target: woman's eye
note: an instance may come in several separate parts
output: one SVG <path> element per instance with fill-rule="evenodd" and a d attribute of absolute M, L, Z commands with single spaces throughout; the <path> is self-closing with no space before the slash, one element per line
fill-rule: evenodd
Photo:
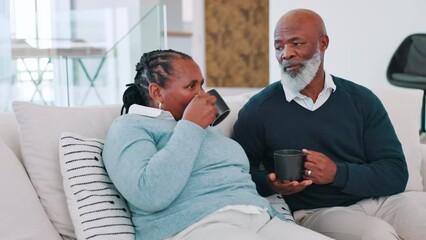
<path fill-rule="evenodd" d="M 189 85 L 188 86 L 189 89 L 193 89 L 195 87 L 195 83 L 192 83 Z"/>

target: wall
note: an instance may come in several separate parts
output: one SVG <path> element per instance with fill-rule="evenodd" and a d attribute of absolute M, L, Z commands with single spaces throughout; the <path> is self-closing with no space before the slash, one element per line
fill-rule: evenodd
<path fill-rule="evenodd" d="M 94 9 L 113 8 L 127 8 L 128 13 L 127 17 L 127 21 L 132 25 L 136 23 L 139 19 L 142 16 L 150 9 L 155 5 L 159 3 L 159 0 L 112 0 L 90 1 L 84 0 L 72 0 L 74 9 L 83 10 Z"/>
<path fill-rule="evenodd" d="M 183 10 L 182 0 L 161 0 L 160 3 L 166 5 L 167 35 L 167 47 L 172 49 L 177 50 L 190 55 L 193 56 L 192 45 L 192 35 L 193 37 L 192 21 L 190 22 L 183 21 L 182 8 Z"/>
<path fill-rule="evenodd" d="M 351 80 L 365 86 L 372 87 L 382 87 L 386 88 L 391 86 L 387 81 L 385 73 L 390 59 L 394 51 L 405 37 L 411 33 L 426 32 L 426 15 L 424 11 L 426 7 L 426 1 L 418 0 L 391 1 L 381 0 L 370 1 L 366 0 L 346 1 L 336 0 L 318 1 L 300 0 L 296 1 L 286 0 L 270 0 L 270 36 L 273 36 L 275 25 L 282 14 L 293 8 L 309 8 L 320 14 L 325 22 L 330 40 L 330 44 L 325 56 L 325 67 L 328 72 Z M 274 52 L 272 37 L 269 44 L 270 48 L 270 82 L 276 81 L 281 78 Z"/>

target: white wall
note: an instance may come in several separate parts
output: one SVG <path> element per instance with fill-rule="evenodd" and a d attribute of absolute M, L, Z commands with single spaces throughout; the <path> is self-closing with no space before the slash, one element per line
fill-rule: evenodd
<path fill-rule="evenodd" d="M 300 0 L 296 1 L 288 0 L 270 0 L 270 83 L 281 78 L 274 52 L 273 43 L 273 32 L 277 21 L 286 11 L 296 8 L 307 8 L 315 11 L 323 17 L 330 40 L 330 44 L 325 56 L 325 67 L 328 72 L 368 87 L 383 88 L 391 87 L 386 78 L 386 69 L 393 52 L 408 34 L 421 32 L 426 34 L 426 1 L 418 0 L 391 1 L 383 0 L 356 0 L 350 1 L 332 0 L 322 1 Z"/>
<path fill-rule="evenodd" d="M 191 33 L 193 36 L 176 36 L 178 37 L 168 36 L 168 48 L 170 48 L 181 51 L 190 55 L 199 65 L 203 75 L 206 76 L 205 43 L 205 29 L 204 0 L 192 0 L 192 15 L 193 20 L 189 22 L 182 21 L 186 17 L 182 15 L 182 0 L 161 0 L 161 3 L 167 5 L 167 16 L 168 30 L 178 32 Z"/>

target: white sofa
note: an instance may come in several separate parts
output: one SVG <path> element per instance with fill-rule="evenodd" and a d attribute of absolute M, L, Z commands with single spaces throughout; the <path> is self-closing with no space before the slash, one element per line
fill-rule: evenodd
<path fill-rule="evenodd" d="M 67 200 L 64 192 L 59 164 L 59 156 L 58 143 L 61 133 L 66 131 L 100 139 L 104 138 L 111 122 L 119 116 L 120 106 L 116 105 L 85 108 L 72 108 L 44 106 L 22 102 L 15 102 L 13 106 L 14 112 L 0 113 L 0 189 L 1 193 L 0 204 L 1 208 L 0 221 L 0 239 L 41 239 L 45 240 L 56 239 L 71 239 L 75 237 L 74 230 L 68 209 Z M 426 181 L 426 146 L 420 143 L 418 133 L 422 95 L 422 91 L 395 88 L 374 90 L 386 107 L 402 144 L 408 162 L 410 177 L 407 191 L 425 191 Z M 232 126 L 236 119 L 238 111 L 243 105 L 256 91 L 237 95 L 224 97 L 231 109 L 231 114 L 218 126 L 226 136 L 230 136 L 232 132 Z"/>

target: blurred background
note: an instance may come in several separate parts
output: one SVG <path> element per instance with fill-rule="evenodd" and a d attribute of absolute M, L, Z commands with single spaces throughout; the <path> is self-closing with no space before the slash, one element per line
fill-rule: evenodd
<path fill-rule="evenodd" d="M 413 33 L 426 33 L 426 16 L 423 12 L 426 7 L 426 2 L 419 0 L 394 1 L 340 0 L 315 1 L 303 0 L 296 1 L 284 0 L 92 0 L 0 0 L 0 111 L 10 111 L 12 100 L 30 101 L 46 105 L 65 106 L 82 106 L 120 103 L 125 84 L 133 81 L 135 65 L 143 53 L 150 50 L 171 48 L 190 54 L 199 65 L 206 80 L 206 88 L 216 88 L 225 96 L 261 88 L 280 79 L 280 72 L 275 58 L 272 40 L 275 24 L 282 14 L 293 8 L 309 8 L 319 13 L 324 19 L 330 39 L 330 45 L 326 54 L 325 67 L 328 72 L 351 80 L 367 87 L 382 88 L 392 88 L 386 78 L 386 69 L 394 52 L 405 37 Z"/>

